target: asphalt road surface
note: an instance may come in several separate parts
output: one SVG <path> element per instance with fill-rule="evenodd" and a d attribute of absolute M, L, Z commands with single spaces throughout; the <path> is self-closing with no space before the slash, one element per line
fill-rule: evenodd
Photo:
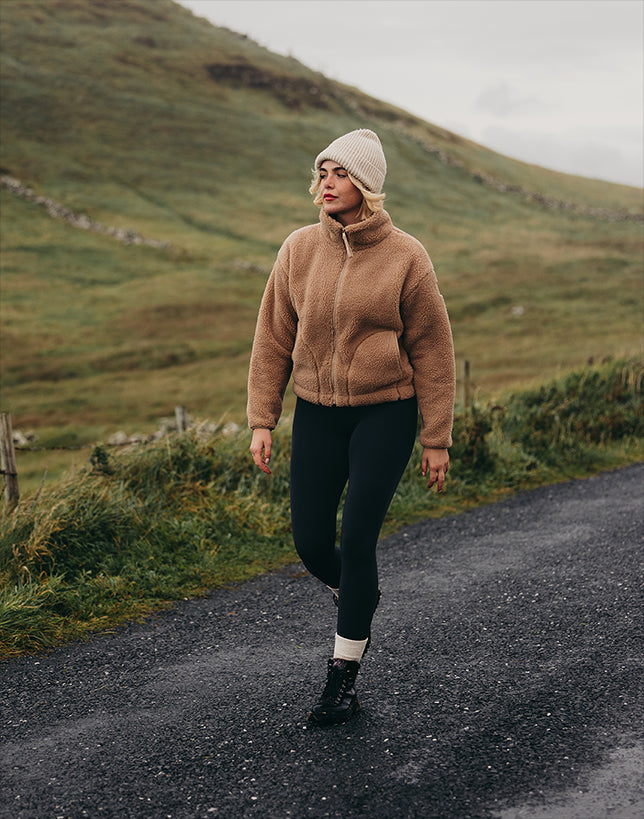
<path fill-rule="evenodd" d="M 306 724 L 307 709 L 320 693 L 333 638 L 335 610 L 330 594 L 296 565 L 233 589 L 215 591 L 206 599 L 187 601 L 149 620 L 37 657 L 24 657 L 0 664 L 1 745 L 0 750 L 0 816 L 14 818 L 97 817 L 496 817 L 500 819 L 597 818 L 639 819 L 644 816 L 641 669 L 641 644 L 644 463 L 618 471 L 521 494 L 500 503 L 446 519 L 424 522 L 383 541 L 379 547 L 382 599 L 374 620 L 373 643 L 357 679 L 362 712 L 347 725 L 320 729 Z"/>

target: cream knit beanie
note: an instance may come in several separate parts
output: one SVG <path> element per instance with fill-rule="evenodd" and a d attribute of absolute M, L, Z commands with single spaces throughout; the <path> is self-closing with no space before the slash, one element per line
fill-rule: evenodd
<path fill-rule="evenodd" d="M 316 157 L 315 166 L 317 171 L 325 160 L 335 161 L 356 178 L 370 191 L 374 193 L 380 193 L 384 182 L 387 168 L 385 157 L 379 138 L 373 131 L 366 129 L 359 129 L 348 133 L 336 139 L 323 151 Z"/>

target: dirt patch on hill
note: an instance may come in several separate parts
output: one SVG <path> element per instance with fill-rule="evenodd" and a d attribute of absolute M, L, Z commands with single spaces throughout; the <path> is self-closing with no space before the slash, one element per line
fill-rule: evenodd
<path fill-rule="evenodd" d="M 230 85 L 237 88 L 242 87 L 261 90 L 269 92 L 285 106 L 290 109 L 298 110 L 304 107 L 313 107 L 319 109 L 328 109 L 330 105 L 330 100 L 319 84 L 310 79 L 279 74 L 259 68 L 251 63 L 241 62 L 233 63 L 215 63 L 205 66 L 210 78 L 217 82 Z"/>

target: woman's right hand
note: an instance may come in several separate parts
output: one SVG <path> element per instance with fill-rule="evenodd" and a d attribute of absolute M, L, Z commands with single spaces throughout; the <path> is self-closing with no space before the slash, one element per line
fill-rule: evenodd
<path fill-rule="evenodd" d="M 272 474 L 268 465 L 270 460 L 272 445 L 272 437 L 271 430 L 258 428 L 253 430 L 252 439 L 250 449 L 255 465 L 266 474 Z"/>

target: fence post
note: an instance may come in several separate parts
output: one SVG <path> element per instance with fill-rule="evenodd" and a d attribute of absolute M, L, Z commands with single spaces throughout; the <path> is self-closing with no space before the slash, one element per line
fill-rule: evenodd
<path fill-rule="evenodd" d="M 471 387 L 470 364 L 469 360 L 464 360 L 463 377 L 463 401 L 465 409 L 469 409 L 471 400 Z"/>
<path fill-rule="evenodd" d="M 10 414 L 4 413 L 0 413 L 0 453 L 1 467 L 4 480 L 5 499 L 8 511 L 10 512 L 17 506 L 19 499 L 19 492 L 18 479 L 13 440 L 11 418 Z"/>
<path fill-rule="evenodd" d="M 188 428 L 189 424 L 189 417 L 186 408 L 182 406 L 175 406 L 175 417 L 177 430 L 179 435 L 181 435 Z"/>

